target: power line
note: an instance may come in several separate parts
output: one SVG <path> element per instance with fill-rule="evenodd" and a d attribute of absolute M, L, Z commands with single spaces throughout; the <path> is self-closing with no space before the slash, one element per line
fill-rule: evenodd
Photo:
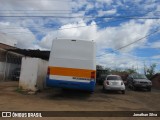
<path fill-rule="evenodd" d="M 46 12 L 53 12 L 57 11 L 55 12 L 60 11 L 75 11 L 73 10 L 77 11 L 76 10 L 72 8 L 71 10 L 60 10 L 52 9 L 46 10 L 48 9 L 40 10 L 42 9 L 38 10 L 39 9 L 35 10 L 37 9 L 31 10 L 32 9 L 27 9 L 21 10 L 23 9 L 19 10 L 21 9 L 13 10 L 7 9 L 9 10 L 0 9 L 0 12 L 43 12 L 41 11 Z M 136 9 L 132 10 L 134 9 L 120 9 L 117 11 L 124 11 L 125 12 L 130 11 L 128 12 L 132 11 L 135 12 L 133 11 L 146 12 L 160 12 L 159 10 L 154 10 L 156 11 L 151 10 L 145 11 L 141 11 Z M 88 12 L 92 10 L 90 10 L 79 10 L 76 12 Z M 105 11 L 103 12 L 108 11 L 109 11 L 113 9 L 109 9 L 107 10 L 95 10 L 98 11 Z"/>
<path fill-rule="evenodd" d="M 155 17 L 155 15 L 151 17 L 145 16 L 146 14 L 150 14 L 148 13 L 147 13 L 143 15 L 139 15 L 125 16 L 72 16 L 70 15 L 77 14 L 79 13 L 5 13 L 8 14 L 12 14 L 10 15 L 1 15 L 0 18 L 2 17 L 9 18 L 7 17 L 11 18 L 9 17 L 14 18 L 14 17 L 17 18 L 17 17 L 24 18 L 28 18 L 26 17 L 31 18 L 36 18 L 40 17 L 45 18 L 43 17 L 47 18 L 45 17 L 49 18 L 47 17 L 56 18 L 60 18 L 58 19 L 63 18 L 69 19 L 80 18 L 88 18 L 88 19 L 90 18 L 99 19 L 97 18 L 102 19 L 106 19 L 104 18 L 110 19 L 114 19 L 112 18 L 117 19 L 125 18 L 128 19 L 160 19 L 159 14 L 158 16 L 156 15 Z M 30 15 L 25 15 L 24 17 L 24 14 L 32 14 Z M 55 16 L 55 15 L 59 15 L 60 16 Z M 61 15 L 65 15 L 66 16 L 61 16 Z M 42 15 L 43 14 L 45 15 Z"/>
<path fill-rule="evenodd" d="M 35 0 L 4 0 L 7 1 L 12 1 L 25 2 L 41 2 L 46 1 L 53 2 L 51 1 L 56 2 L 78 2 L 78 3 L 82 1 L 82 2 L 87 0 L 80 0 L 79 1 L 77 0 L 41 0 L 43 1 Z M 146 4 L 159 3 L 159 1 L 154 1 L 152 2 L 145 2 L 141 4 Z M 136 4 L 140 2 L 136 2 L 130 1 L 132 2 L 122 2 L 126 4 L 127 3 L 132 3 Z M 100 1 L 92 0 L 88 0 L 87 1 L 88 3 L 91 2 L 98 2 Z M 101 1 L 104 2 L 106 1 Z M 2 0 L 0 0 L 0 1 L 1 1 Z"/>
<path fill-rule="evenodd" d="M 140 14 L 139 15 L 125 16 L 61 16 L 63 14 L 71 15 L 72 14 L 79 14 L 77 13 L 82 11 L 79 11 L 75 12 L 72 10 L 68 10 L 68 12 L 66 13 L 62 12 L 64 10 L 56 10 L 58 12 L 53 12 L 54 10 L 27 10 L 29 11 L 25 10 L 27 11 L 23 10 L 0 10 L 0 13 L 3 14 L 9 14 L 7 15 L 1 15 L 0 17 L 46 17 L 61 18 L 114 18 L 118 19 L 120 17 L 120 18 L 122 17 L 132 19 L 158 19 L 160 18 L 156 16 L 154 17 L 141 17 L 144 16 L 151 12 L 156 13 L 160 12 L 160 11 L 152 11 L 154 10 L 147 11 L 131 10 L 119 10 L 117 11 L 121 11 L 125 12 L 123 11 L 130 12 L 128 11 L 134 12 L 139 11 Z M 60 14 L 60 16 L 56 16 L 54 15 L 56 14 Z M 3 12 L 12 12 L 10 13 L 1 13 Z M 144 13 L 145 11 L 145 14 L 142 15 L 141 13 L 143 12 Z M 110 11 L 108 10 L 101 10 L 104 11 Z M 31 14 L 29 15 L 23 15 L 25 14 Z M 88 12 L 86 11 L 84 10 L 84 12 Z M 98 12 L 98 10 L 95 11 Z M 75 13 L 72 13 L 73 11 Z M 43 12 L 41 13 L 38 12 Z M 88 11 L 90 11 L 89 9 Z M 61 11 L 61 13 L 59 12 Z M 72 12 L 69 12 L 70 11 Z M 16 12 L 18 13 L 15 13 Z M 33 13 L 30 13 L 31 12 Z M 44 14 L 46 15 L 43 15 Z"/>
<path fill-rule="evenodd" d="M 71 10 L 53 10 L 55 9 L 51 10 L 53 9 L 49 10 L 44 9 L 46 10 L 33 10 L 27 9 L 21 10 L 23 9 L 19 10 L 21 9 L 13 10 L 9 10 L 11 9 L 5 10 L 6 9 L 1 9 L 0 11 L 73 11 Z M 73 10 L 74 10 L 74 9 L 73 8 Z"/>
<path fill-rule="evenodd" d="M 99 21 L 101 22 L 98 22 L 94 24 L 92 24 L 88 26 L 84 25 L 73 27 L 63 28 L 59 28 L 58 31 L 69 29 L 79 28 L 88 27 L 89 27 L 102 24 L 105 23 L 107 23 L 105 22 Z M 13 33 L 13 34 L 16 33 L 19 34 L 17 33 L 21 34 L 23 33 L 26 34 L 31 34 L 31 32 L 9 32 L 7 32 L 12 34 Z M 123 19 L 119 20 L 115 20 L 107 22 L 108 25 L 108 23 L 112 23 L 116 22 L 123 21 Z M 2 30 L 4 29 L 0 29 L 1 30 Z M 5 31 L 3 31 L 3 32 L 4 32 Z"/>
<path fill-rule="evenodd" d="M 46 15 L 42 16 L 43 15 L 40 16 L 36 15 L 38 16 L 15 16 L 17 15 L 13 16 L 13 15 L 8 16 L 4 15 L 5 16 L 1 15 L 0 17 L 43 17 L 41 18 L 45 17 L 60 18 L 70 18 L 68 19 L 74 18 L 72 19 L 77 18 L 108 18 L 112 19 L 110 18 L 119 19 L 123 18 L 130 19 L 160 19 L 160 17 L 142 17 L 128 16 L 97 16 L 99 17 L 93 16 L 50 16 L 52 15 L 48 16 L 44 16 Z"/>
<path fill-rule="evenodd" d="M 145 36 L 134 41 L 130 43 L 119 48 L 115 50 L 112 50 L 111 53 L 112 53 L 119 50 L 127 47 L 133 44 L 135 44 L 135 43 L 140 41 L 151 36 L 152 35 L 158 33 L 160 31 L 159 27 L 160 28 L 159 26 L 158 30 L 156 30 L 149 34 Z M 106 53 L 98 56 L 96 57 L 101 57 L 105 55 L 106 55 Z"/>
<path fill-rule="evenodd" d="M 45 1 L 52 2 L 71 2 L 73 0 L 41 0 L 43 1 L 37 0 L 6 0 L 4 0 L 9 2 L 10 1 L 25 2 L 41 2 Z M 2 0 L 0 0 L 0 1 L 1 1 Z"/>
<path fill-rule="evenodd" d="M 74 9 L 70 10 L 25 10 L 27 9 L 23 10 L 18 9 L 16 10 L 7 10 L 4 9 L 0 10 L 1 11 L 5 11 L 3 12 L 8 11 L 13 11 L 11 12 L 16 11 L 74 11 Z M 40 2 L 47 1 L 51 1 L 64 2 L 75 2 L 77 1 L 67 0 L 44 0 Z M 39 2 L 39 0 L 33 0 L 35 1 L 31 0 L 26 0 L 28 1 L 24 0 L 16 0 L 14 1 L 25 2 L 36 2 L 34 1 Z M 145 2 L 140 4 L 144 4 L 148 5 L 149 3 L 149 5 L 153 3 L 159 3 L 160 1 L 156 1 L 152 2 Z M 128 3 L 137 3 L 139 2 L 135 2 L 131 1 L 133 2 L 124 2 L 125 4 Z M 118 10 L 121 11 L 136 11 L 134 10 Z M 93 2 L 92 0 L 90 1 L 87 2 Z M 97 2 L 97 1 L 93 1 L 95 2 Z M 12 0 L 7 0 L 10 1 Z M 109 10 L 104 10 L 107 11 Z M 138 11 L 140 10 L 135 10 Z M 84 11 L 86 11 L 85 9 Z"/>
<path fill-rule="evenodd" d="M 42 1 L 61 1 L 59 2 L 67 1 L 68 2 L 73 0 L 41 0 Z M 14 0 L 17 1 L 34 1 L 32 0 Z M 4 0 L 7 1 L 15 1 L 13 0 Z M 39 2 L 40 0 L 33 0 Z M 0 1 L 4 1 L 2 0 L 0 0 Z"/>
<path fill-rule="evenodd" d="M 156 30 L 149 34 L 141 38 L 130 43 L 115 50 L 113 51 L 117 51 L 121 49 L 122 49 L 131 45 L 144 39 L 160 31 L 160 29 Z M 160 27 L 159 26 L 159 28 L 160 28 Z"/>
<path fill-rule="evenodd" d="M 51 11 L 24 11 L 18 12 L 20 11 L 16 12 L 18 11 L 6 11 L 4 12 L 0 11 L 0 14 L 7 14 L 2 16 L 4 16 L 7 17 L 11 15 L 12 16 L 28 16 L 25 14 L 29 14 L 29 16 L 33 16 L 34 14 L 34 17 L 37 13 L 37 16 L 45 16 L 43 15 L 44 13 L 46 17 L 47 16 L 50 15 L 48 16 L 52 15 L 52 16 L 57 14 L 61 15 L 65 15 L 65 14 L 69 15 L 74 14 L 78 14 L 80 12 L 89 12 L 87 11 L 81 11 L 75 12 L 71 11 L 65 12 L 60 11 L 62 12 L 58 11 L 57 12 Z M 146 14 L 143 14 L 143 16 L 147 14 L 151 13 L 151 12 L 155 14 L 156 13 L 160 13 L 160 11 L 150 11 L 144 12 L 146 11 L 142 11 L 136 10 L 138 11 L 134 10 L 136 11 L 130 10 L 120 10 L 119 13 L 120 11 L 127 12 L 131 12 L 129 13 L 133 12 L 132 13 L 139 11 L 139 15 L 141 15 L 142 17 L 142 12 Z M 137 15 L 131 15 L 134 16 L 139 16 Z M 100 11 L 95 11 L 98 12 Z M 104 12 L 106 11 L 101 11 Z M 67 17 L 69 16 L 64 16 Z M 93 16 L 88 16 L 91 17 Z M 77 17 L 76 15 L 75 17 Z M 79 15 L 78 17 L 80 17 Z M 99 17 L 101 17 L 100 15 Z"/>
<path fill-rule="evenodd" d="M 129 46 L 139 41 L 143 40 L 143 39 L 148 37 L 160 31 L 160 29 L 159 29 L 155 31 L 137 40 L 128 44 L 117 49 L 112 52 L 117 51 L 124 48 Z M 86 27 L 88 27 L 96 25 L 103 23 L 105 22 L 99 22 L 101 23 L 96 23 L 88 26 L 84 25 L 86 26 L 81 26 L 71 27 L 58 29 L 58 30 L 62 30 L 75 28 Z M 116 21 L 118 20 L 107 22 L 109 23 L 113 22 L 117 22 L 121 20 Z M 19 32 L 22 33 L 24 32 Z M 17 33 L 17 32 L 16 31 L 16 33 Z M 26 32 L 25 31 L 25 33 L 26 33 Z M 29 32 L 29 34 L 30 34 L 30 33 Z"/>
<path fill-rule="evenodd" d="M 43 16 L 43 14 L 50 16 L 51 15 L 58 15 L 56 14 L 61 15 L 70 15 L 75 13 L 26 13 L 28 12 L 22 13 L 1 13 L 0 11 L 0 14 L 6 14 L 5 17 L 7 16 L 7 17 L 11 14 L 13 16 L 19 16 L 17 15 L 22 16 L 20 15 L 24 16 L 22 15 L 26 14 L 24 15 L 29 14 L 29 16 L 31 15 L 35 15 L 33 16 L 38 15 L 36 16 L 40 15 Z"/>

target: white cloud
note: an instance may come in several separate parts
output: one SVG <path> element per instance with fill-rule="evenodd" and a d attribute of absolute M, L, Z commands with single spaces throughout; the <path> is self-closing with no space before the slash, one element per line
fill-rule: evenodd
<path fill-rule="evenodd" d="M 120 26 L 116 27 L 110 27 L 105 29 L 101 31 L 100 32 L 100 38 L 98 40 L 99 43 L 103 48 L 107 46 L 112 48 L 117 49 L 126 45 L 133 42 L 138 39 L 144 37 L 149 31 L 153 24 L 152 20 L 148 20 L 142 23 L 137 23 L 136 21 L 132 20 L 130 22 L 121 24 Z M 127 47 L 122 51 L 130 51 L 144 43 L 147 40 L 145 39 L 141 41 L 128 47 Z"/>
<path fill-rule="evenodd" d="M 6 44 L 11 46 L 15 46 L 16 42 L 16 40 L 4 33 L 0 33 L 0 43 Z"/>
<path fill-rule="evenodd" d="M 121 24 L 120 26 L 114 27 L 108 27 L 104 29 L 99 30 L 97 25 L 93 25 L 95 24 L 94 22 L 91 24 L 94 24 L 89 26 L 84 22 L 82 21 L 78 23 L 68 24 L 61 27 L 60 29 L 64 29 L 62 30 L 58 31 L 58 37 L 65 38 L 71 38 L 95 40 L 97 43 L 99 49 L 110 48 L 116 49 L 126 45 L 133 42 L 138 39 L 145 36 L 149 31 L 153 24 L 153 21 L 151 20 L 146 20 L 145 22 L 141 23 L 139 23 L 133 20 L 129 21 L 131 22 Z M 122 50 L 124 51 L 130 51 L 146 42 L 146 39 L 145 39 L 135 44 L 134 44 L 130 46 Z M 40 42 L 45 41 L 46 38 L 45 38 Z M 83 27 L 78 27 L 78 26 L 82 26 Z M 69 29 L 65 29 L 66 28 L 71 28 Z M 53 39 L 53 37 L 49 38 L 52 39 Z M 51 34 L 50 32 L 49 34 Z M 54 37 L 55 39 L 55 36 Z"/>
<path fill-rule="evenodd" d="M 151 48 L 156 48 L 160 49 L 160 41 L 155 42 L 151 43 Z"/>
<path fill-rule="evenodd" d="M 50 0 L 13 0 L 15 1 L 7 0 L 2 0 L 0 6 L 0 15 L 3 16 L 64 16 L 69 17 L 72 13 L 72 7 L 71 3 L 73 3 L 69 0 L 59 1 L 58 0 L 54 1 Z M 26 17 L 25 18 L 17 17 L 5 17 L 0 21 L 7 21 L 19 23 L 20 26 L 27 26 L 25 27 L 32 26 L 33 22 L 34 24 L 35 25 L 42 26 L 50 21 L 57 23 L 63 24 L 64 23 L 66 24 L 69 20 L 67 20 L 64 22 L 64 19 L 56 18 L 56 19 L 53 17 L 45 19 L 47 18 Z M 29 24 L 30 23 L 32 24 Z"/>
<path fill-rule="evenodd" d="M 5 14 L 11 14 L 16 13 L 15 12 L 19 14 L 21 13 L 26 14 L 30 12 L 25 10 L 40 10 L 41 12 L 37 11 L 33 11 L 36 13 L 42 13 L 47 11 L 42 11 L 43 10 L 62 10 L 63 7 L 63 10 L 69 10 L 71 9 L 70 5 L 70 1 L 60 1 L 56 0 L 58 1 L 46 0 L 26 0 L 28 1 L 24 0 L 13 0 L 15 1 L 7 0 L 3 0 L 2 2 L 1 0 L 0 8 L 3 10 L 23 10 L 25 11 L 5 11 Z M 54 11 L 55 14 L 56 11 Z"/>
<path fill-rule="evenodd" d="M 4 40 L 8 42 L 6 43 L 10 45 L 15 45 L 15 43 L 17 47 L 22 48 L 30 48 L 34 49 L 36 44 L 38 44 L 35 42 L 37 42 L 35 37 L 33 33 L 28 29 L 27 28 L 19 27 L 18 29 L 14 29 L 14 25 L 12 25 L 8 23 L 6 23 L 0 22 L 0 32 L 3 33 L 1 36 L 4 35 L 6 39 Z M 3 42 L 4 39 L 2 38 L 0 38 L 0 42 Z M 7 29 L 8 27 L 11 28 L 13 29 Z"/>
<path fill-rule="evenodd" d="M 105 2 L 107 5 L 111 5 L 113 2 L 113 0 L 98 0 L 96 1 L 104 4 Z"/>
<path fill-rule="evenodd" d="M 158 40 L 154 41 L 156 42 L 149 42 L 145 45 L 141 47 L 142 49 L 145 48 L 149 48 L 160 49 L 160 41 Z"/>
<path fill-rule="evenodd" d="M 52 40 L 55 39 L 56 39 L 57 35 L 57 32 L 55 31 L 48 33 L 39 43 L 38 45 L 43 48 L 46 49 L 51 49 L 52 44 Z"/>
<path fill-rule="evenodd" d="M 107 67 L 114 69 L 115 68 L 127 69 L 125 68 L 134 68 L 140 70 L 142 70 L 143 66 L 143 62 L 137 57 L 132 55 L 126 54 L 122 54 L 118 55 L 114 53 L 106 53 L 106 54 L 102 56 L 97 58 L 97 62 L 99 63 L 96 63 L 104 66 Z"/>
<path fill-rule="evenodd" d="M 155 55 L 157 56 L 152 56 L 152 59 L 160 59 L 160 55 Z"/>
<path fill-rule="evenodd" d="M 105 11 L 99 10 L 98 12 L 98 16 L 111 15 L 116 14 L 117 10 L 116 12 L 116 9 L 110 9 L 112 10 Z"/>
<path fill-rule="evenodd" d="M 83 20 L 78 23 L 68 24 L 61 27 L 60 29 L 64 29 L 62 30 L 58 31 L 58 38 L 64 38 L 79 39 L 92 40 L 96 41 L 97 45 L 97 53 L 98 55 L 105 54 L 107 54 L 97 58 L 97 64 L 100 64 L 109 67 L 129 68 L 136 67 L 136 69 L 138 65 L 138 69 L 141 70 L 143 69 L 143 60 L 141 60 L 137 57 L 130 55 L 125 55 L 109 54 L 105 52 L 105 49 L 111 48 L 116 49 L 126 45 L 134 41 L 147 35 L 154 24 L 154 23 L 156 23 L 151 20 L 149 20 L 138 22 L 134 20 L 129 21 L 128 23 L 124 23 L 119 26 L 113 27 L 108 27 L 104 29 L 99 29 L 97 25 L 95 25 L 95 21 L 94 23 L 93 21 L 89 27 Z M 57 36 L 57 35 L 56 31 L 53 31 L 43 38 L 40 44 L 41 47 L 45 47 L 46 49 L 50 49 L 53 38 L 54 40 Z M 133 54 L 130 52 L 136 48 L 141 46 L 147 42 L 147 39 L 145 39 L 141 41 L 126 48 L 121 51 L 131 54 Z M 82 27 L 77 27 L 79 26 L 84 26 Z M 66 28 L 71 28 L 69 29 L 65 29 Z"/>

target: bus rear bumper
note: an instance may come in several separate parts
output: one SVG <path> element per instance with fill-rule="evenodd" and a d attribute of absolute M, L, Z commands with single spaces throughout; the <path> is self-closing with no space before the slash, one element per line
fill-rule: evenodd
<path fill-rule="evenodd" d="M 46 80 L 46 84 L 48 87 L 52 87 L 65 88 L 73 89 L 84 90 L 88 91 L 93 92 L 95 88 L 95 84 L 96 82 L 95 81 L 85 82 L 79 82 L 69 81 L 61 80 L 51 79 L 47 78 Z"/>

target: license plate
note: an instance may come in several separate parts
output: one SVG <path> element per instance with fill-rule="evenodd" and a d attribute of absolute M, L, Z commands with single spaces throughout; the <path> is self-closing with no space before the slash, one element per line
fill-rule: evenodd
<path fill-rule="evenodd" d="M 112 82 L 112 85 L 117 85 L 117 83 L 116 82 Z"/>
<path fill-rule="evenodd" d="M 143 84 L 142 86 L 144 87 L 147 86 Z"/>

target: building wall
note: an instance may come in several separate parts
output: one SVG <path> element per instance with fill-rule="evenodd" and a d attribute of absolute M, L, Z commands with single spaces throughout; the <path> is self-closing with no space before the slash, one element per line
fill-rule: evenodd
<path fill-rule="evenodd" d="M 3 81 L 4 77 L 4 69 L 5 63 L 4 62 L 0 62 L 0 81 Z"/>
<path fill-rule="evenodd" d="M 40 59 L 39 58 L 38 67 L 38 71 L 37 80 L 38 88 L 41 89 L 45 88 L 46 86 L 45 82 L 46 78 L 48 65 L 48 61 L 47 61 Z"/>
<path fill-rule="evenodd" d="M 12 80 L 12 75 L 15 73 L 13 73 L 16 68 L 20 68 L 21 65 L 20 64 L 8 63 L 4 62 L 0 62 L 0 81 L 5 81 Z"/>
<path fill-rule="evenodd" d="M 153 87 L 159 89 L 160 89 L 160 74 L 155 77 L 156 78 L 151 79 L 152 81 Z"/>
<path fill-rule="evenodd" d="M 35 58 L 23 57 L 22 60 L 21 72 L 20 76 L 19 87 L 22 87 L 22 89 L 30 90 L 35 91 L 39 89 L 43 89 L 45 85 L 45 80 L 47 72 L 48 62 L 38 58 Z"/>
<path fill-rule="evenodd" d="M 21 61 L 22 55 L 19 55 L 15 53 L 11 52 L 7 52 L 6 50 L 0 49 L 0 81 L 5 81 L 12 80 L 14 71 L 16 68 L 20 68 L 21 64 Z"/>

